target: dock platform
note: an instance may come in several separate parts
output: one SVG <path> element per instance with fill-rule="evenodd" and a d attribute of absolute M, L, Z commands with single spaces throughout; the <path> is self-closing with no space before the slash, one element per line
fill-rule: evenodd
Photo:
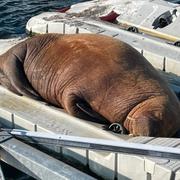
<path fill-rule="evenodd" d="M 165 138 L 143 137 L 131 137 L 109 132 L 104 130 L 101 124 L 86 121 L 70 116 L 63 110 L 52 106 L 44 102 L 37 101 L 30 99 L 27 97 L 20 97 L 10 92 L 2 87 L 0 87 L 0 120 L 1 126 L 9 128 L 24 129 L 32 131 L 54 133 L 84 137 L 98 138 L 102 139 L 119 140 L 130 142 L 136 142 L 145 144 L 160 145 L 166 147 L 173 147 L 180 148 L 180 140 L 177 138 Z M 176 94 L 180 93 L 180 48 L 172 46 L 164 41 L 157 41 L 156 39 L 143 35 L 132 33 L 118 28 L 117 26 L 102 22 L 86 19 L 71 19 L 67 20 L 58 14 L 54 13 L 44 13 L 31 19 L 30 20 L 27 25 L 27 31 L 34 33 L 48 33 L 52 32 L 68 34 L 69 33 L 96 33 L 108 35 L 122 40 L 128 43 L 138 50 L 161 72 L 163 76 L 167 78 L 169 85 L 176 89 Z M 123 180 L 134 179 L 132 180 L 148 179 L 157 180 L 163 177 L 164 180 L 180 179 L 180 159 L 167 159 L 151 158 L 144 156 L 127 155 L 119 153 L 109 152 L 102 152 L 98 151 L 63 147 L 47 146 L 46 148 L 66 158 L 77 162 L 102 178 L 107 179 L 116 179 Z M 20 40 L 15 40 L 10 42 L 9 47 Z M 3 44 L 0 48 L 2 52 L 4 51 Z M 75 174 L 80 172 L 75 170 L 73 170 Z M 32 169 L 29 165 L 26 169 Z M 1 159 L 6 161 L 5 156 Z M 32 151 L 36 152 L 34 147 Z M 45 153 L 39 151 L 36 153 Z M 21 161 L 18 157 L 16 160 Z M 16 144 L 21 143 L 22 142 L 16 142 Z M 44 177 L 45 179 L 49 179 L 48 177 Z M 87 176 L 87 179 L 92 177 Z M 8 41 L 4 42 L 8 44 Z"/>

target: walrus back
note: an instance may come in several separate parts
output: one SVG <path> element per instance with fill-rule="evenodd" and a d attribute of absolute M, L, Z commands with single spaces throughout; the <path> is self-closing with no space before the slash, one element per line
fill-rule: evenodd
<path fill-rule="evenodd" d="M 53 72 L 55 72 L 54 66 L 55 64 L 53 56 L 53 50 L 49 50 L 52 48 L 50 47 L 56 48 L 53 46 L 56 40 L 60 38 L 61 38 L 62 35 L 58 34 L 48 34 L 44 35 L 39 35 L 29 39 L 26 42 L 27 47 L 27 51 L 26 56 L 24 62 L 24 70 L 27 78 L 33 87 L 44 99 L 48 100 L 54 104 L 57 104 L 56 101 L 52 101 L 53 95 L 49 98 L 47 98 L 47 93 L 48 95 L 47 89 L 51 89 L 48 85 L 49 81 L 50 83 L 53 76 Z"/>
<path fill-rule="evenodd" d="M 59 104 L 59 99 L 66 87 L 75 85 L 78 89 L 78 82 L 82 82 L 85 78 L 84 86 L 80 88 L 89 89 L 86 91 L 92 91 L 88 88 L 90 83 L 97 92 L 103 91 L 104 81 L 104 77 L 108 82 L 110 87 L 114 86 L 112 93 L 117 94 L 120 102 L 113 103 L 119 105 L 119 103 L 124 104 L 121 110 L 122 119 L 127 115 L 127 110 L 124 106 L 129 105 L 130 107 L 153 95 L 162 95 L 170 92 L 165 92 L 168 88 L 161 77 L 158 74 L 151 64 L 147 62 L 143 56 L 134 49 L 125 43 L 106 36 L 86 34 L 80 34 L 78 35 L 62 35 L 64 36 L 53 35 L 47 36 L 48 40 L 42 36 L 42 39 L 35 42 L 33 40 L 28 45 L 28 50 L 26 59 L 24 65 L 25 72 L 29 81 L 37 92 L 39 92 L 42 97 L 54 104 Z M 99 85 L 94 83 L 98 78 Z M 111 94 L 107 96 L 112 100 Z M 93 95 L 93 99 L 98 95 Z M 36 48 L 32 49 L 30 48 L 35 46 Z M 124 91 L 124 87 L 126 87 L 125 93 Z M 132 96 L 134 100 L 132 103 Z"/>

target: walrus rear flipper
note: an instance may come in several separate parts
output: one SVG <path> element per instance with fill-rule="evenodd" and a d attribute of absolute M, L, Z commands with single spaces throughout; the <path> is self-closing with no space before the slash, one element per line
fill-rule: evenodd
<path fill-rule="evenodd" d="M 109 123 L 105 118 L 98 113 L 93 110 L 86 102 L 77 102 L 76 105 L 82 112 L 86 114 L 90 117 L 94 118 L 95 120 L 95 122 L 106 124 Z"/>
<path fill-rule="evenodd" d="M 11 86 L 6 87 L 11 90 L 12 90 L 12 88 L 16 90 L 12 91 L 19 95 L 25 95 L 30 97 L 34 99 L 40 99 L 39 95 L 35 92 L 28 81 L 24 72 L 23 64 L 22 63 L 18 58 L 16 55 L 12 54 L 12 57 L 7 59 L 4 65 L 4 73 L 9 81 Z"/>

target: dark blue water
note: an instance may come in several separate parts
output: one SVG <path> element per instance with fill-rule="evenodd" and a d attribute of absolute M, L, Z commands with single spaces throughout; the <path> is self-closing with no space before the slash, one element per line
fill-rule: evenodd
<path fill-rule="evenodd" d="M 25 26 L 27 21 L 33 16 L 38 14 L 42 12 L 50 11 L 54 11 L 62 7 L 68 6 L 79 2 L 83 2 L 87 0 L 0 0 L 0 39 L 4 38 L 13 37 L 21 35 L 25 33 Z"/>

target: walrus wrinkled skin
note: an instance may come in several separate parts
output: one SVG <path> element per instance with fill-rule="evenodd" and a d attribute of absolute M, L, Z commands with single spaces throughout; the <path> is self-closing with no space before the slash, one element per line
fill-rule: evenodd
<path fill-rule="evenodd" d="M 173 136 L 180 127 L 180 104 L 174 93 L 170 89 L 165 81 L 145 58 L 133 48 L 125 43 L 106 36 L 86 34 L 69 35 L 47 34 L 33 37 L 13 47 L 4 54 L 0 56 L 0 83 L 12 91 L 20 95 L 26 95 L 35 98 L 41 97 L 48 102 L 63 108 L 72 115 L 82 118 L 86 116 L 92 116 L 98 119 L 102 117 L 112 123 L 117 122 L 123 125 L 129 133 L 136 136 L 140 135 L 149 136 Z"/>

